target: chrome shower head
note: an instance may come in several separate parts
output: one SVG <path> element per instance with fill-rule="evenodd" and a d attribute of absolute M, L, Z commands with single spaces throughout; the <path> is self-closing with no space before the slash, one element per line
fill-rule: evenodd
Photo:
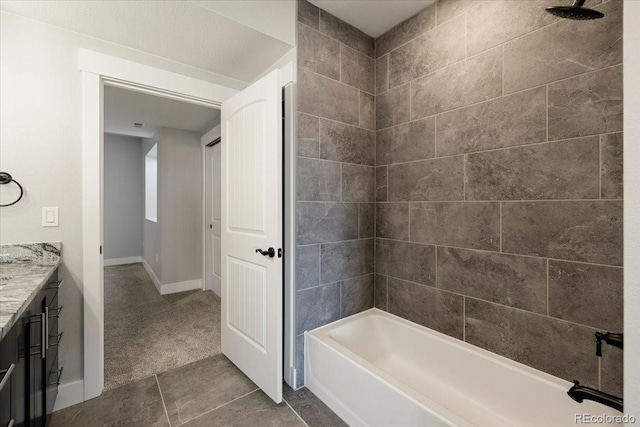
<path fill-rule="evenodd" d="M 547 7 L 545 10 L 549 13 L 562 18 L 576 20 L 588 20 L 602 18 L 606 15 L 595 10 L 583 7 L 585 0 L 575 0 L 573 6 L 559 6 Z"/>

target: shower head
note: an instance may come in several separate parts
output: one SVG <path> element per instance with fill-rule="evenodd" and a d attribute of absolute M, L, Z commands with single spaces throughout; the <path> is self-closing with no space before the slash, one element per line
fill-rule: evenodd
<path fill-rule="evenodd" d="M 573 6 L 558 6 L 548 7 L 544 10 L 558 17 L 575 20 L 588 20 L 601 18 L 605 16 L 603 13 L 595 10 L 583 7 L 585 0 L 575 0 Z"/>

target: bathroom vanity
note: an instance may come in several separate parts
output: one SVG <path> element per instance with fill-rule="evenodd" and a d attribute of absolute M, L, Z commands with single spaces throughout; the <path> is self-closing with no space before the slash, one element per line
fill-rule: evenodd
<path fill-rule="evenodd" d="M 40 244 L 6 245 L 0 247 L 1 260 L 0 265 L 0 427 L 27 426 L 45 426 L 47 414 L 52 412 L 62 371 L 58 364 L 58 349 L 62 336 L 58 326 L 58 320 L 63 307 L 58 304 L 58 295 L 62 281 L 58 280 L 58 267 L 60 263 L 61 247 L 59 243 L 44 243 Z"/>

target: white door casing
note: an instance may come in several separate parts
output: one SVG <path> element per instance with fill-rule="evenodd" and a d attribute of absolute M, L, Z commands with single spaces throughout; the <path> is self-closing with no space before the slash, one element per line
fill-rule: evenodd
<path fill-rule="evenodd" d="M 279 83 L 279 70 L 275 70 L 223 103 L 221 116 L 222 146 L 222 234 L 222 352 L 268 395 L 277 403 L 282 402 L 283 312 L 283 259 L 280 251 L 283 246 L 283 217 L 281 87 Z M 256 252 L 274 247 L 275 257 L 264 256 Z"/>

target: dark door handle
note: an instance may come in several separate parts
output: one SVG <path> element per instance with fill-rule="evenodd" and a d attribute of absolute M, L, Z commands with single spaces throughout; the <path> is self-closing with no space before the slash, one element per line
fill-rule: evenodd
<path fill-rule="evenodd" d="M 259 253 L 264 256 L 268 256 L 272 258 L 275 256 L 275 249 L 272 247 L 271 247 L 266 250 L 256 249 L 256 253 Z"/>

